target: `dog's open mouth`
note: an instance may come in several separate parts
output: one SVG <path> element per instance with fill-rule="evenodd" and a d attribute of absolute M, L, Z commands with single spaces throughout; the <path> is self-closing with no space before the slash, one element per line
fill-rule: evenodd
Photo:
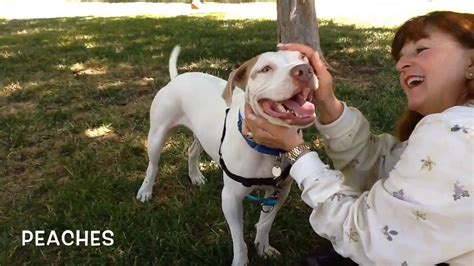
<path fill-rule="evenodd" d="M 284 121 L 289 125 L 306 126 L 313 123 L 316 117 L 315 114 L 315 105 L 311 102 L 312 98 L 312 94 L 305 98 L 302 93 L 298 93 L 289 99 L 281 101 L 275 101 L 268 99 L 263 99 L 259 101 L 260 104 L 263 110 L 267 115 L 280 119 Z"/>

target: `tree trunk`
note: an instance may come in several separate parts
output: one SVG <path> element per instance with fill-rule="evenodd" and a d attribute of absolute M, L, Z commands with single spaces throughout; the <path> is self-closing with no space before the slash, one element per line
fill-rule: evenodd
<path fill-rule="evenodd" d="M 319 30 L 315 7 L 315 0 L 277 0 L 277 10 L 278 32 L 278 42 L 283 43 L 301 43 L 309 46 L 320 53 L 320 54 L 323 59 L 323 56 L 320 45 Z"/>

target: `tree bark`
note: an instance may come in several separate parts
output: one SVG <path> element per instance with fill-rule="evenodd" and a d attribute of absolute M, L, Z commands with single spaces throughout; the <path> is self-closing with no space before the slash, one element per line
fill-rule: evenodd
<path fill-rule="evenodd" d="M 320 53 L 321 57 L 324 57 L 320 46 L 319 29 L 315 6 L 315 0 L 277 0 L 277 10 L 278 32 L 278 42 L 283 43 L 301 43 L 309 46 Z"/>

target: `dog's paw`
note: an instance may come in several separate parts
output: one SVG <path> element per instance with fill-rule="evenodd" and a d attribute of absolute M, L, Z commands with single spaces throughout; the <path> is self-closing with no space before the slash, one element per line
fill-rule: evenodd
<path fill-rule="evenodd" d="M 152 190 L 144 189 L 140 189 L 138 192 L 136 197 L 139 201 L 144 202 L 148 201 L 152 196 Z"/>
<path fill-rule="evenodd" d="M 273 257 L 277 257 L 281 255 L 281 253 L 275 248 L 270 245 L 256 244 L 256 246 L 257 252 L 260 257 L 266 258 Z"/>
<path fill-rule="evenodd" d="M 197 185 L 198 186 L 202 185 L 206 183 L 206 178 L 200 173 L 192 175 L 190 173 L 189 177 L 193 185 Z"/>

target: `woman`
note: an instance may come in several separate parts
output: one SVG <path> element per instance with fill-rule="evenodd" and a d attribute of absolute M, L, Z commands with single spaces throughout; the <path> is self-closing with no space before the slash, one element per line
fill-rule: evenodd
<path fill-rule="evenodd" d="M 470 265 L 474 262 L 474 150 L 474 14 L 439 11 L 410 19 L 397 30 L 392 45 L 392 55 L 395 60 L 401 86 L 407 97 L 407 112 L 398 124 L 398 138 L 387 134 L 375 136 L 370 133 L 369 123 L 356 108 L 346 106 L 334 96 L 332 78 L 317 54 L 308 47 L 296 44 L 282 45 L 281 50 L 298 50 L 306 55 L 318 76 L 320 87 L 315 93 L 315 103 L 319 111 L 316 127 L 323 136 L 327 154 L 339 171 L 328 169 L 321 161 L 316 153 L 309 150 L 301 137 L 282 127 L 272 125 L 251 113 L 250 108 L 246 108 L 246 125 L 244 134 L 250 134 L 257 143 L 289 151 L 289 159 L 294 162 L 290 173 L 302 191 L 302 198 L 313 210 L 309 221 L 316 233 L 329 240 L 338 253 L 362 265 L 430 265 L 443 262 Z"/>

